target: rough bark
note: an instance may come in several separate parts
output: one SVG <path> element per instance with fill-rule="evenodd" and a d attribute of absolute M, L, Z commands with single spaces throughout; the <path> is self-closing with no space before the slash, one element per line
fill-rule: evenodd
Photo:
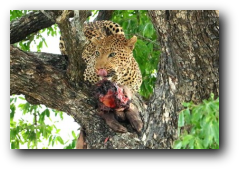
<path fill-rule="evenodd" d="M 115 10 L 100 10 L 97 17 L 96 17 L 94 21 L 105 20 L 110 20 L 114 11 Z"/>
<path fill-rule="evenodd" d="M 177 137 L 177 121 L 178 113 L 182 110 L 183 106 L 180 104 L 183 102 L 193 101 L 195 103 L 199 103 L 204 99 L 209 98 L 210 93 L 214 93 L 217 98 L 219 95 L 219 14 L 215 11 L 149 11 L 149 15 L 153 23 L 158 34 L 158 38 L 161 48 L 161 52 L 160 61 L 158 69 L 158 75 L 154 94 L 149 104 L 147 111 L 149 114 L 146 138 L 147 145 L 151 148 L 171 148 L 173 142 Z"/>
<path fill-rule="evenodd" d="M 77 87 L 80 81 L 83 81 L 83 74 L 85 67 L 84 61 L 83 60 L 81 56 L 86 40 L 86 39 L 83 32 L 83 24 L 84 22 L 90 14 L 90 12 L 88 11 L 69 11 L 65 10 L 59 16 L 59 12 L 53 11 L 42 11 L 50 20 L 55 21 L 60 29 L 62 38 L 64 39 L 69 63 L 68 62 L 67 75 L 72 85 L 73 85 Z M 74 13 L 74 17 L 71 22 L 69 19 L 72 14 L 72 12 Z"/>
<path fill-rule="evenodd" d="M 13 44 L 22 40 L 23 40 L 29 35 L 33 33 L 37 32 L 42 29 L 45 28 L 49 27 L 54 24 L 54 22 L 47 18 L 43 13 L 39 11 L 35 11 L 28 14 L 11 22 L 10 25 L 10 44 Z"/>
<path fill-rule="evenodd" d="M 214 11 L 148 11 L 158 35 L 158 39 L 162 48 L 158 70 L 158 76 L 153 96 L 146 107 L 140 96 L 136 95 L 133 99 L 133 103 L 138 107 L 144 122 L 144 128 L 140 136 L 132 129 L 130 125 L 125 124 L 129 132 L 123 134 L 114 132 L 95 114 L 95 102 L 90 96 L 91 88 L 82 79 L 82 73 L 84 69 L 84 63 L 81 58 L 81 54 L 85 41 L 82 29 L 83 20 L 88 16 L 87 11 L 74 11 L 74 18 L 70 23 L 68 18 L 71 12 L 67 11 L 61 12 L 60 16 L 52 11 L 42 11 L 52 22 L 56 22 L 60 27 L 63 37 L 67 43 L 66 49 L 69 54 L 68 57 L 53 54 L 41 53 L 24 52 L 15 47 L 10 46 L 10 94 L 24 94 L 29 102 L 35 104 L 44 104 L 49 107 L 63 111 L 74 117 L 84 131 L 87 148 L 94 149 L 104 149 L 108 148 L 120 149 L 171 148 L 173 142 L 177 136 L 177 120 L 178 112 L 182 109 L 181 102 L 191 100 L 198 103 L 203 99 L 207 98 L 212 91 L 217 97 L 219 94 L 219 19 Z"/>

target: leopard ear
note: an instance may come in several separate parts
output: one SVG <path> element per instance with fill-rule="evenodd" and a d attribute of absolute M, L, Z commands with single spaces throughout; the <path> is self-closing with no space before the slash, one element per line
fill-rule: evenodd
<path fill-rule="evenodd" d="M 101 44 L 101 41 L 98 39 L 97 38 L 93 37 L 90 41 L 97 46 Z"/>
<path fill-rule="evenodd" d="M 134 46 L 137 40 L 137 38 L 138 37 L 134 36 L 132 38 L 128 40 L 126 45 L 132 50 L 134 49 Z"/>

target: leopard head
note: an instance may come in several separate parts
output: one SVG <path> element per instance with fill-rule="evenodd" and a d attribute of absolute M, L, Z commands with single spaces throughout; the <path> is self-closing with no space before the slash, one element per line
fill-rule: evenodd
<path fill-rule="evenodd" d="M 86 81 L 89 81 L 94 84 L 103 79 L 109 80 L 119 85 L 128 86 L 131 90 L 133 92 L 137 91 L 141 85 L 142 79 L 141 73 L 139 69 L 138 65 L 133 56 L 133 52 L 134 46 L 137 40 L 137 36 L 133 36 L 131 39 L 127 39 L 122 35 L 114 34 L 116 35 L 112 35 L 102 38 L 92 38 L 90 41 L 90 49 L 86 49 L 86 51 L 92 51 L 83 56 L 92 55 L 86 59 L 87 63 L 87 68 L 84 75 Z"/>

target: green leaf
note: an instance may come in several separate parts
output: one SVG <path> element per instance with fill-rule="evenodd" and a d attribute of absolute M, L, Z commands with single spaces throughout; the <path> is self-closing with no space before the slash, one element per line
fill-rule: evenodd
<path fill-rule="evenodd" d="M 76 139 L 77 138 L 74 131 L 72 131 L 72 136 Z"/>
<path fill-rule="evenodd" d="M 207 111 L 214 113 L 219 112 L 219 104 L 218 104 L 215 102 L 211 102 L 206 105 L 207 109 Z"/>
<path fill-rule="evenodd" d="M 60 112 L 60 117 L 62 121 L 63 119 L 63 112 Z"/>
<path fill-rule="evenodd" d="M 61 129 L 56 129 L 56 134 L 58 134 L 59 133 Z"/>
<path fill-rule="evenodd" d="M 46 113 L 44 110 L 40 115 L 38 122 L 41 124 L 44 124 L 45 117 Z"/>
<path fill-rule="evenodd" d="M 192 123 L 194 123 L 196 125 L 200 125 L 200 119 L 201 119 L 203 115 L 202 111 L 203 112 L 204 109 L 205 111 L 205 107 L 201 106 L 197 106 L 192 109 L 192 114 L 191 119 Z"/>
<path fill-rule="evenodd" d="M 195 139 L 194 138 L 190 140 L 188 146 L 189 149 L 194 149 L 195 148 L 194 144 L 195 146 Z"/>
<path fill-rule="evenodd" d="M 16 136 L 18 132 L 17 133 L 16 128 L 12 128 L 14 129 L 10 129 L 10 140 L 15 140 Z"/>
<path fill-rule="evenodd" d="M 30 105 L 29 108 L 30 109 L 27 111 L 32 112 L 36 113 L 38 108 L 38 106 L 36 105 Z"/>
<path fill-rule="evenodd" d="M 194 137 L 193 135 L 187 135 L 183 137 L 182 140 L 182 145 L 185 149 L 187 146 Z"/>
<path fill-rule="evenodd" d="M 18 128 L 16 126 L 15 128 L 11 128 L 10 131 L 10 141 L 13 141 L 17 139 L 17 135 L 19 134 Z"/>
<path fill-rule="evenodd" d="M 52 146 L 53 148 L 56 138 L 56 136 L 54 136 L 52 140 Z"/>
<path fill-rule="evenodd" d="M 183 110 L 185 119 L 185 124 L 191 124 L 191 116 L 190 111 L 187 107 L 187 109 Z"/>
<path fill-rule="evenodd" d="M 214 149 L 219 149 L 219 145 L 215 145 Z"/>
<path fill-rule="evenodd" d="M 73 141 L 72 139 L 72 142 L 63 148 L 66 149 L 75 149 L 76 144 L 76 140 L 78 139 L 74 139 Z"/>
<path fill-rule="evenodd" d="M 72 144 L 65 146 L 64 149 L 73 149 L 71 145 Z"/>
<path fill-rule="evenodd" d="M 32 141 L 34 141 L 36 138 L 36 134 L 33 129 L 30 133 L 29 131 L 28 139 Z"/>
<path fill-rule="evenodd" d="M 184 125 L 184 112 L 183 111 L 179 114 L 178 123 L 178 127 L 183 127 Z"/>
<path fill-rule="evenodd" d="M 172 147 L 175 149 L 181 149 L 182 147 L 182 142 L 179 140 L 178 140 L 174 142 L 174 146 Z"/>
<path fill-rule="evenodd" d="M 37 51 L 40 52 L 43 45 L 43 41 L 40 41 L 38 45 L 37 46 Z"/>
<path fill-rule="evenodd" d="M 48 140 L 48 146 L 49 146 L 52 140 L 52 136 L 54 135 L 50 135 L 49 139 Z"/>
<path fill-rule="evenodd" d="M 214 100 L 214 93 L 211 93 L 210 95 L 210 99 L 208 100 Z"/>
<path fill-rule="evenodd" d="M 72 148 L 73 150 L 76 146 L 76 140 L 75 138 L 72 142 Z"/>
<path fill-rule="evenodd" d="M 25 98 L 20 96 L 18 98 L 25 101 Z"/>
<path fill-rule="evenodd" d="M 213 127 L 212 129 L 213 124 L 210 117 L 210 119 L 207 118 L 209 117 L 205 117 L 206 119 L 206 121 L 202 127 L 203 131 L 203 132 L 205 135 L 205 137 L 211 137 L 212 139 L 213 131 Z"/>
<path fill-rule="evenodd" d="M 14 99 L 15 98 L 10 98 L 10 104 Z"/>
<path fill-rule="evenodd" d="M 215 121 L 212 123 L 212 135 L 217 145 L 219 145 L 219 123 Z"/>
<path fill-rule="evenodd" d="M 15 149 L 15 142 L 11 142 L 11 149 Z"/>
<path fill-rule="evenodd" d="M 203 145 L 203 141 L 201 139 L 197 138 L 196 137 L 195 144 L 195 149 L 204 149 Z"/>
<path fill-rule="evenodd" d="M 193 104 L 190 102 L 184 102 L 181 104 L 185 107 L 189 107 Z"/>
<path fill-rule="evenodd" d="M 59 141 L 63 146 L 64 144 L 64 143 L 63 139 L 59 136 L 57 136 L 57 141 Z"/>
<path fill-rule="evenodd" d="M 15 113 L 16 108 L 14 104 L 11 104 L 10 107 L 11 112 L 10 113 L 10 120 L 13 120 Z"/>
<path fill-rule="evenodd" d="M 12 119 L 10 122 L 10 128 L 15 128 L 16 126 L 16 121 L 15 123 Z"/>
<path fill-rule="evenodd" d="M 204 135 L 204 138 L 203 143 L 204 147 L 211 147 L 209 146 L 213 143 L 213 139 L 212 135 L 209 134 L 212 132 L 208 131 L 202 130 L 202 135 Z M 209 130 L 211 130 L 210 127 Z M 207 126 L 209 126 L 208 124 Z"/>
<path fill-rule="evenodd" d="M 50 117 L 50 113 L 49 109 L 45 109 L 44 111 L 46 116 L 49 117 Z"/>
<path fill-rule="evenodd" d="M 21 108 L 19 109 L 23 111 L 23 115 L 25 115 L 29 110 L 30 104 L 28 102 L 24 104 L 19 104 L 18 107 Z"/>
<path fill-rule="evenodd" d="M 47 42 L 46 43 L 45 38 L 42 38 L 43 41 L 46 47 L 48 47 Z"/>

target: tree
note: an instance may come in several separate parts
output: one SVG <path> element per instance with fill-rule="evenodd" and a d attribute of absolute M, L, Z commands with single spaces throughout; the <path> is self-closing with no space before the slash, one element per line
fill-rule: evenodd
<path fill-rule="evenodd" d="M 157 68 L 154 91 L 151 97 L 146 100 L 137 94 L 133 99 L 133 103 L 139 108 L 144 125 L 142 133 L 138 134 L 129 128 L 129 132 L 123 134 L 114 132 L 95 114 L 94 103 L 90 95 L 90 88 L 83 81 L 84 62 L 81 58 L 81 54 L 85 43 L 85 39 L 82 29 L 83 23 L 89 15 L 89 11 L 38 11 L 25 15 L 18 19 L 11 22 L 10 29 L 10 33 L 11 44 L 18 42 L 34 32 L 55 23 L 59 26 L 62 35 L 66 42 L 67 57 L 65 56 L 47 53 L 42 53 L 26 52 L 21 50 L 13 45 L 10 46 L 10 94 L 24 94 L 28 102 L 32 104 L 43 104 L 51 108 L 65 112 L 69 115 L 73 116 L 80 125 L 88 148 L 92 149 L 101 148 L 131 148 L 135 149 L 140 148 L 157 148 L 172 148 L 173 142 L 177 139 L 178 119 L 178 114 L 183 108 L 181 103 L 192 101 L 195 103 L 199 103 L 210 97 L 210 93 L 214 93 L 215 97 L 219 97 L 219 14 L 215 11 L 148 11 L 149 18 L 150 17 L 157 34 L 157 40 L 161 48 L 160 60 Z M 99 16 L 95 19 L 108 19 L 112 16 L 112 11 L 100 11 Z M 32 30 L 26 27 L 32 24 Z M 36 17 L 29 17 L 34 14 Z M 69 22 L 70 17 L 74 18 Z"/>

